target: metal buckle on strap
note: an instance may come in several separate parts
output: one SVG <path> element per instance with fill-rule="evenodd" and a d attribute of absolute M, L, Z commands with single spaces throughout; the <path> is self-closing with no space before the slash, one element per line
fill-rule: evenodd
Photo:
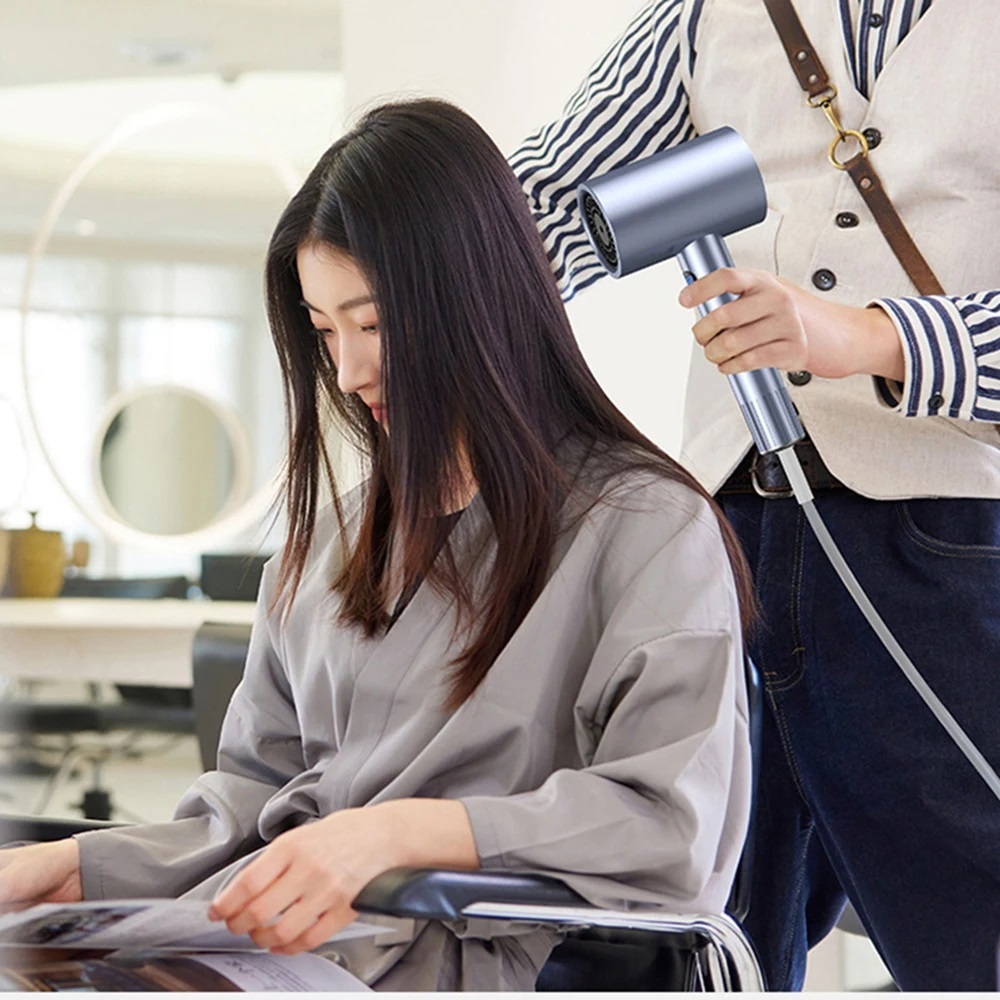
<path fill-rule="evenodd" d="M 766 499 L 782 499 L 794 497 L 794 491 L 789 483 L 786 487 L 768 488 L 762 485 L 758 477 L 758 464 L 764 456 L 756 453 L 750 467 L 750 479 L 755 493 L 760 497 Z"/>
<path fill-rule="evenodd" d="M 838 136 L 831 142 L 828 152 L 828 160 L 836 168 L 840 170 L 846 170 L 849 161 L 842 161 L 838 159 L 836 154 L 840 144 L 851 139 L 857 140 L 861 149 L 857 154 L 866 159 L 869 152 L 869 142 L 862 132 L 852 129 L 844 129 L 833 105 L 838 93 L 835 85 L 831 84 L 816 96 L 807 97 L 807 103 L 812 108 L 822 110 Z"/>

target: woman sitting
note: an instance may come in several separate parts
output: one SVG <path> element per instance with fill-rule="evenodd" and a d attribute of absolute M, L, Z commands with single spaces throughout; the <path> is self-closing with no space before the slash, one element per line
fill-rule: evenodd
<path fill-rule="evenodd" d="M 379 106 L 323 156 L 279 220 L 266 263 L 267 303 L 286 394 L 288 535 L 283 551 L 265 570 L 246 670 L 223 725 L 217 770 L 206 773 L 185 794 L 171 822 L 97 832 L 0 853 L 0 898 L 41 901 L 182 895 L 213 900 L 211 913 L 274 951 L 333 954 L 367 982 L 386 989 L 530 989 L 558 935 L 551 930 L 484 923 L 406 923 L 396 936 L 321 946 L 354 916 L 350 902 L 371 879 L 396 866 L 498 868 L 555 874 L 594 903 L 722 912 L 744 839 L 750 787 L 741 626 L 751 607 L 746 569 L 729 528 L 694 479 L 632 426 L 600 389 L 577 346 L 524 197 L 502 154 L 469 117 L 449 104 L 427 100 Z M 323 436 L 330 426 L 347 435 L 368 462 L 363 484 L 343 494 Z"/>

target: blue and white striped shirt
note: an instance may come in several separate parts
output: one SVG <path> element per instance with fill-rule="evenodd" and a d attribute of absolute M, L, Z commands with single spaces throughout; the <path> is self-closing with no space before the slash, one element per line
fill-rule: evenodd
<path fill-rule="evenodd" d="M 510 159 L 534 211 L 563 296 L 566 301 L 607 273 L 590 247 L 576 209 L 576 189 L 579 181 L 695 137 L 679 67 L 680 0 L 653 0 L 638 13 L 621 37 L 596 64 L 568 102 L 561 117 L 528 137 Z M 1000 424 L 1000 288 L 961 295 L 877 299 L 900 330 L 910 376 L 901 399 L 896 384 L 876 379 L 883 401 L 907 416 L 939 415 Z M 838 0 L 844 41 L 857 89 L 867 97 L 880 70 L 934 0 Z M 692 43 L 704 0 L 695 0 L 688 31 Z"/>

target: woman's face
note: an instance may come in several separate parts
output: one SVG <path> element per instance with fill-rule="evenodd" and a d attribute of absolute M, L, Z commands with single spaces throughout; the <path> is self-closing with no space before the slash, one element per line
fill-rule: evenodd
<path fill-rule="evenodd" d="M 350 256 L 327 245 L 310 243 L 300 247 L 297 253 L 297 265 L 302 294 L 302 307 L 307 309 L 314 328 L 321 337 L 337 371 L 338 385 L 343 393 L 357 393 L 383 427 L 387 427 L 387 414 L 382 392 L 380 373 L 380 339 L 377 313 L 370 288 Z"/>

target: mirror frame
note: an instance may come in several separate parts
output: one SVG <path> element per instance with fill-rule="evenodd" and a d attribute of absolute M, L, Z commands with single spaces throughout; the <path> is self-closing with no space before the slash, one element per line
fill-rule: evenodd
<path fill-rule="evenodd" d="M 30 385 L 28 324 L 31 312 L 31 296 L 38 264 L 44 255 L 63 209 L 93 168 L 129 138 L 172 121 L 208 117 L 236 127 L 259 151 L 290 197 L 300 188 L 303 178 L 297 167 L 237 109 L 227 104 L 209 105 L 173 102 L 153 106 L 127 117 L 91 148 L 69 173 L 48 204 L 30 247 L 21 295 L 19 348 L 21 377 L 28 420 L 33 438 L 56 482 L 78 510 L 103 534 L 115 543 L 159 550 L 199 552 L 223 545 L 235 535 L 260 523 L 274 505 L 281 479 L 281 470 L 276 470 L 274 476 L 241 506 L 201 529 L 184 534 L 158 535 L 132 527 L 100 506 L 89 503 L 62 476 L 46 445 L 39 427 Z"/>
<path fill-rule="evenodd" d="M 252 478 L 253 457 L 250 439 L 244 423 L 235 410 L 197 390 L 171 383 L 147 384 L 117 393 L 107 401 L 99 419 L 92 447 L 91 470 L 98 503 L 105 514 L 145 534 L 175 540 L 209 529 L 246 503 L 249 496 Z M 117 511 L 105 485 L 102 472 L 102 461 L 104 441 L 113 421 L 133 402 L 165 391 L 201 403 L 220 422 L 232 451 L 233 465 L 233 479 L 224 502 L 219 510 L 205 526 L 186 533 L 164 534 L 143 530 L 132 525 Z"/>

